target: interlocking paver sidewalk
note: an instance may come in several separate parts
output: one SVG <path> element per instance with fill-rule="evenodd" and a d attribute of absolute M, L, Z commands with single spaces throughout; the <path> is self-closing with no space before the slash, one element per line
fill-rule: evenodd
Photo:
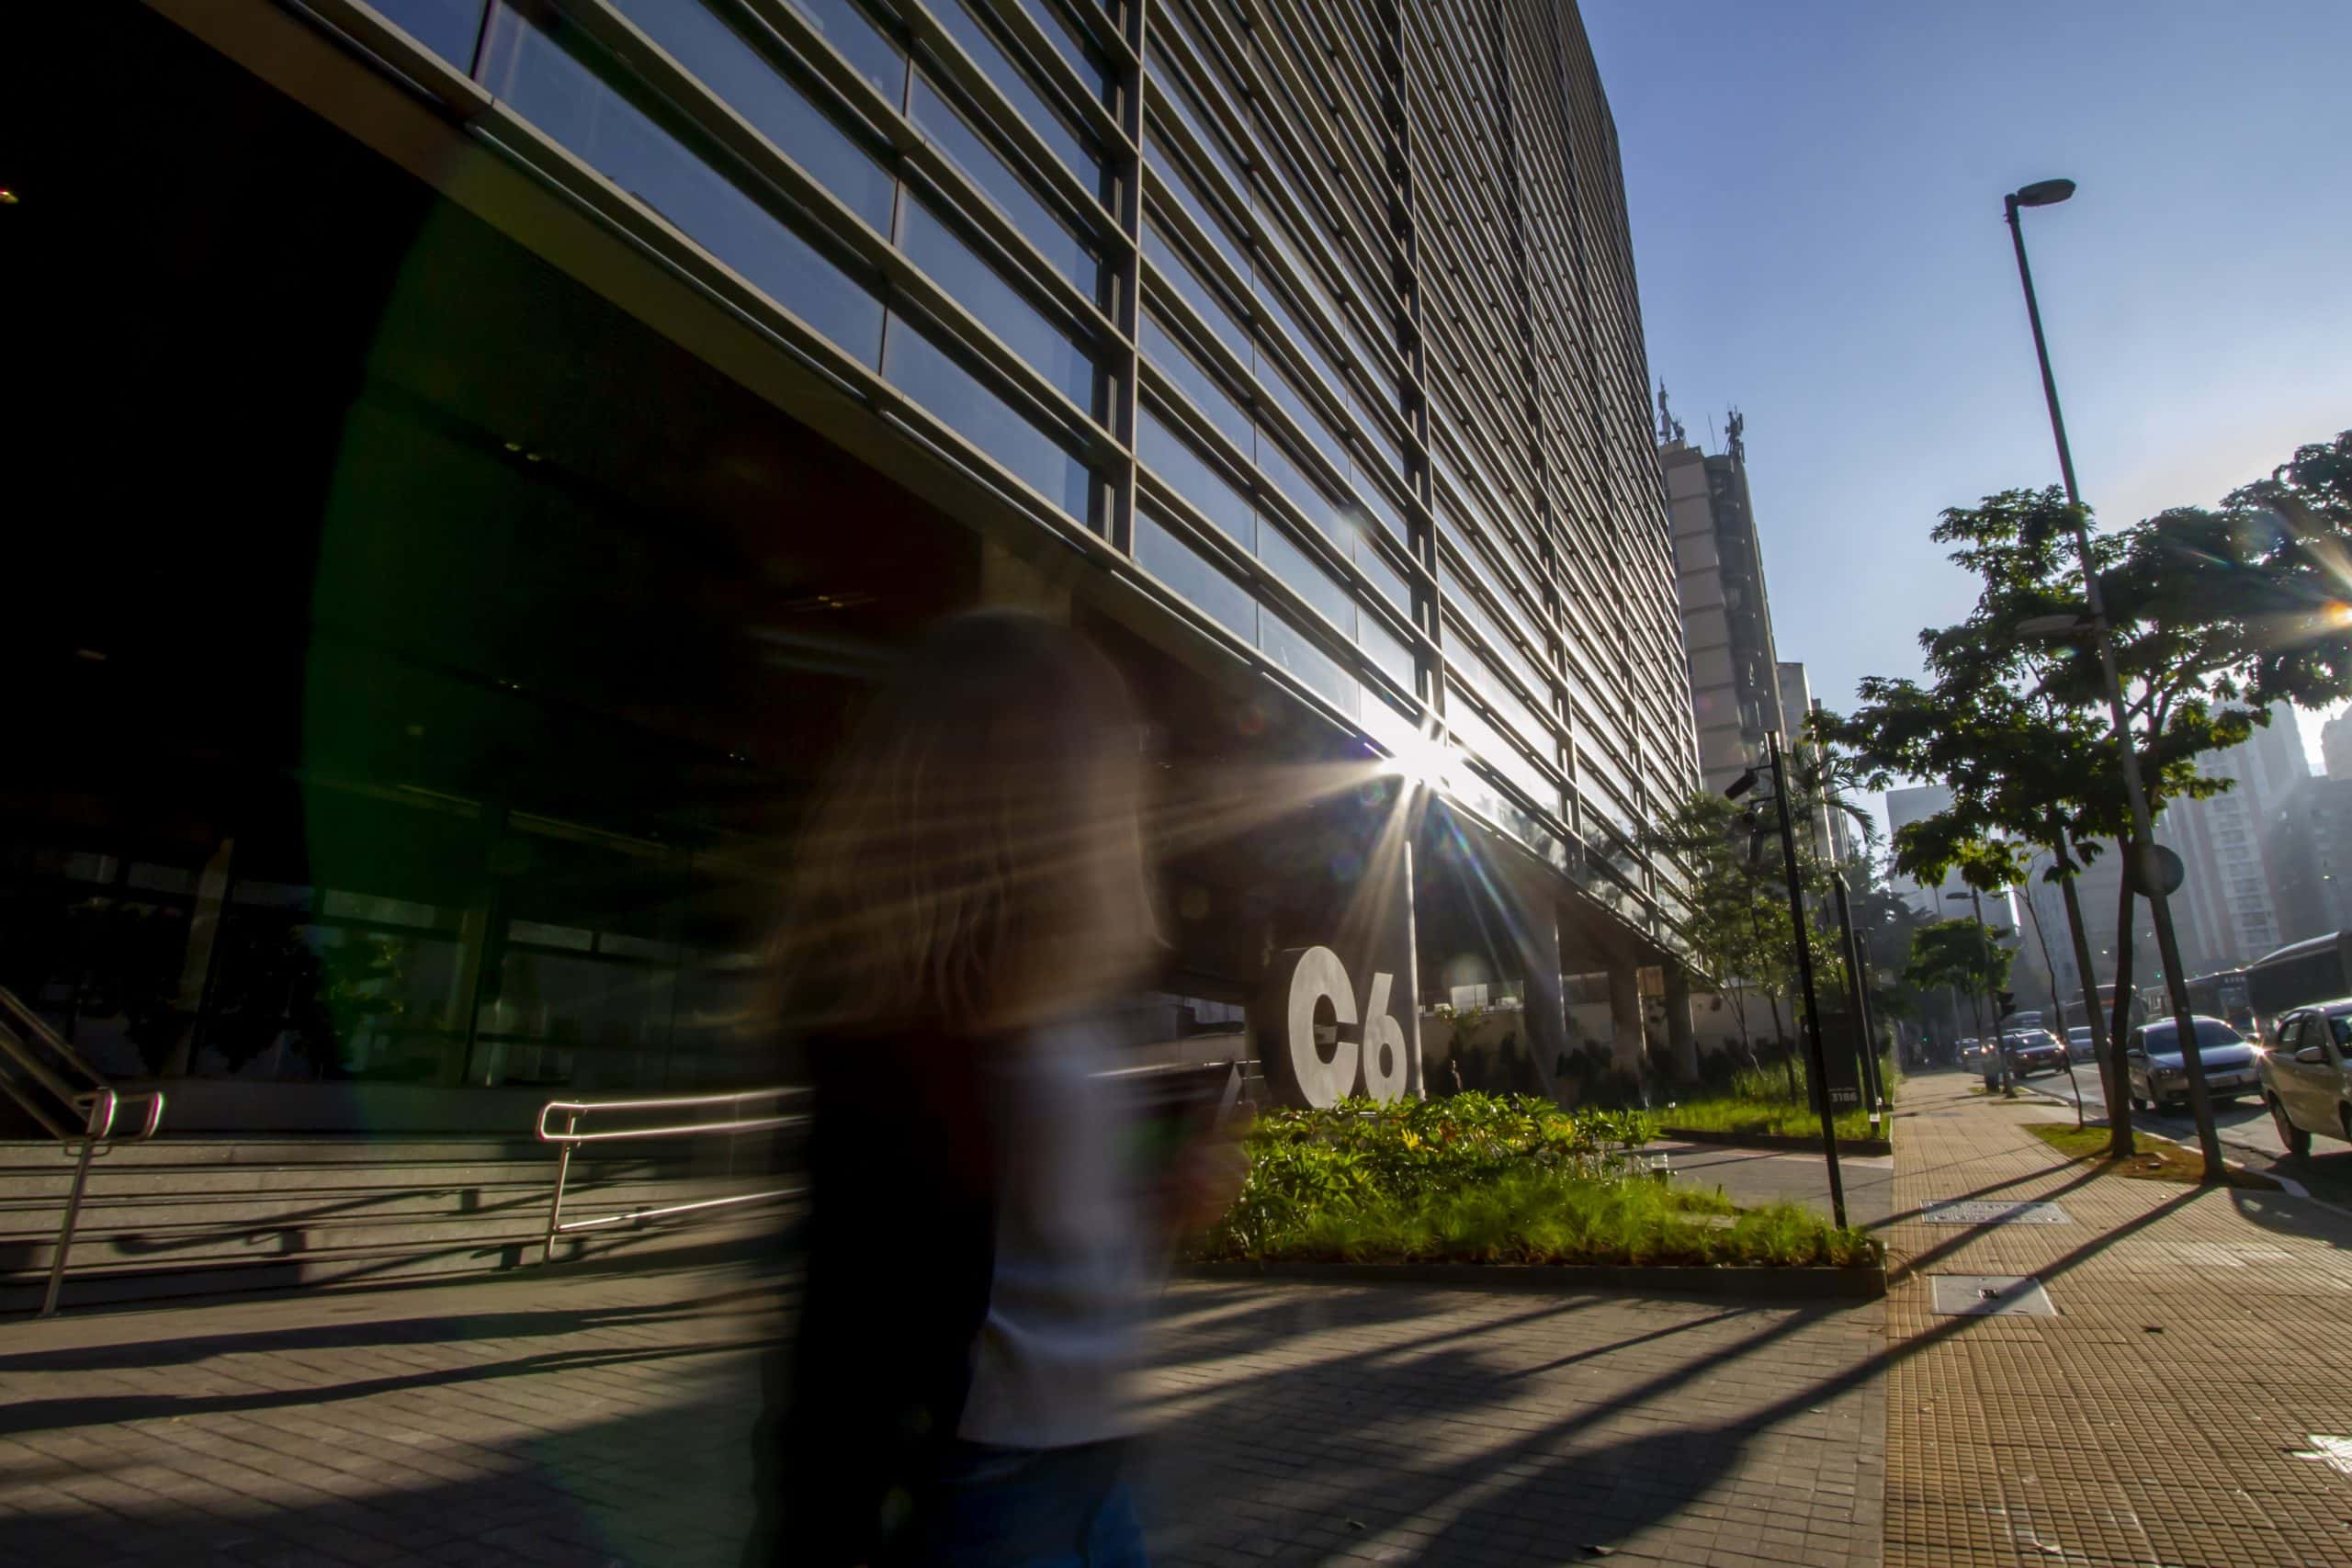
<path fill-rule="evenodd" d="M 2099 1175 L 2064 1160 L 2024 1129 L 2050 1110 L 1982 1096 L 1958 1074 L 1911 1079 L 1896 1136 L 1895 1218 L 1887 1234 L 1896 1275 L 1887 1301 L 1890 1367 L 1886 1538 L 1888 1568 L 1961 1568 L 1973 1564 L 2148 1564 L 2250 1568 L 2352 1564 L 2352 1477 L 2325 1461 L 2325 1438 L 2352 1433 L 2352 1220 L 2279 1192 L 2189 1187 Z M 1928 1277 L 1939 1274 L 2034 1276 L 2044 1282 L 2058 1316 L 1941 1317 L 1932 1314 Z M 2055 1201 L 2071 1219 L 2067 1224 L 1930 1225 L 1921 1211 L 1934 1200 Z"/>
<path fill-rule="evenodd" d="M 0 1325 L 0 1563 L 36 1564 L 719 1564 L 734 1562 L 748 1518 L 748 1428 L 758 1402 L 757 1358 L 779 1335 L 777 1278 L 707 1270 L 516 1280 L 203 1304 Z M 1180 1281 L 1168 1293 L 1147 1402 L 1143 1480 L 1156 1556 L 1169 1564 L 1394 1561 L 1476 1564 L 1576 1562 L 1859 1568 L 1879 1562 L 1884 1396 L 1871 1369 L 1883 1335 L 1878 1303 L 1804 1305 L 1297 1282 Z"/>

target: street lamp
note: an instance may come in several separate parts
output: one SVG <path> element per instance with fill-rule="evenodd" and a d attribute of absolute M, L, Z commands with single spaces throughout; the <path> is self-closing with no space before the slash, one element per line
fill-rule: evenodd
<path fill-rule="evenodd" d="M 2222 1157 L 2166 892 L 2155 866 L 2154 826 L 2120 683 L 2111 628 L 2108 621 L 2022 236 L 2019 210 L 2056 204 L 2071 197 L 2076 188 L 2070 179 L 2049 179 L 2030 184 L 2005 197 L 2005 220 L 2010 228 L 2084 579 L 2086 609 L 2083 628 L 2097 645 L 2131 815 L 2133 842 L 2125 871 L 2148 900 L 2184 1061 L 2207 1182 L 2223 1179 Z M 2123 1079 L 2122 1041 L 2112 1040 L 2114 1083 Z"/>
<path fill-rule="evenodd" d="M 1788 781 L 1779 732 L 1767 731 L 1768 766 L 1772 777 L 1805 1018 L 1811 1084 L 1818 1104 L 1834 1222 L 1842 1230 L 1848 1222 L 1813 966 L 1811 948 L 1789 801 Z M 1757 768 L 1752 765 L 1723 791 L 1724 797 L 1736 801 L 1753 790 L 1760 779 Z"/>

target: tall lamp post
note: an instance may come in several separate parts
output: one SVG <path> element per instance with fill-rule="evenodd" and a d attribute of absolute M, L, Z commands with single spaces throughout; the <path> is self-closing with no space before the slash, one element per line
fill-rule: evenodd
<path fill-rule="evenodd" d="M 2188 1083 L 2189 1098 L 2202 1155 L 2204 1180 L 2216 1183 L 2223 1179 L 2223 1166 L 2167 896 L 2156 862 L 2153 822 L 2120 685 L 2112 636 L 2095 565 L 2022 235 L 2020 210 L 2064 202 L 2075 192 L 2074 181 L 2061 178 L 2034 182 L 2005 197 L 2005 209 L 2031 327 L 2085 583 L 2086 630 L 2097 647 L 2132 819 L 2132 840 L 2125 874 L 2148 901 Z M 2125 1077 L 2122 1038 L 2110 1040 L 2114 1082 Z"/>
<path fill-rule="evenodd" d="M 1767 731 L 1768 766 L 1772 776 L 1805 1018 L 1810 1078 L 1817 1099 L 1835 1224 L 1843 1230 L 1848 1223 L 1816 994 L 1808 929 L 1790 807 L 1788 781 L 1779 732 Z M 1758 769 L 1750 767 L 1723 791 L 1725 798 L 1736 800 L 1753 789 L 1758 780 Z"/>

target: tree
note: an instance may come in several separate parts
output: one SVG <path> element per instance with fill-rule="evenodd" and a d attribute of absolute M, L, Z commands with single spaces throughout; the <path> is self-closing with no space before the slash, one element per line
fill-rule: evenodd
<path fill-rule="evenodd" d="M 2097 649 L 2086 641 L 2041 640 L 2035 627 L 2081 625 L 2086 600 L 2073 539 L 2076 513 L 2055 490 L 2008 491 L 1945 513 L 1933 534 L 1982 584 L 1974 612 L 1958 626 L 1922 633 L 1928 682 L 1866 680 L 1854 718 L 1826 721 L 1829 732 L 1882 769 L 1874 784 L 1900 774 L 1945 779 L 1956 797 L 1948 821 L 1916 825 L 1895 849 L 1900 868 L 1963 865 L 2006 839 L 2051 850 L 2090 1009 L 2096 1015 L 2095 983 L 2073 880 L 2103 838 L 2134 853 Z M 2345 562 L 2352 558 L 2352 431 L 2329 445 L 2306 446 L 2269 479 L 2231 493 L 2218 512 L 2176 508 L 2121 531 L 2092 535 L 2092 560 L 2113 627 L 2127 727 L 2153 810 L 2229 787 L 2196 770 L 2199 756 L 2244 741 L 2278 699 L 2311 706 L 2352 695 L 2352 607 L 2344 604 Z M 2116 1002 L 2104 1062 L 2116 1153 L 2132 1149 L 2120 1050 L 2131 990 L 2132 890 L 2127 878 L 2120 897 Z"/>
<path fill-rule="evenodd" d="M 1974 997 L 1991 998 L 2006 987 L 2013 954 L 1995 939 L 1993 929 L 1972 917 L 1927 922 L 1912 932 L 1910 955 L 1904 971 L 1905 981 L 1924 990 L 1948 986 Z M 1993 1024 L 1997 1032 L 1997 1016 Z"/>
<path fill-rule="evenodd" d="M 1757 1066 L 1745 996 L 1750 988 L 1762 992 L 1771 1011 L 1776 1040 L 1781 1043 L 1792 1099 L 1801 1094 L 1781 1017 L 1798 981 L 1795 938 L 1776 825 L 1777 807 L 1770 803 L 1735 802 L 1703 789 L 1681 800 L 1641 835 L 1645 848 L 1670 855 L 1690 872 L 1690 913 L 1683 928 L 1698 964 L 1732 995 L 1735 1015 L 1750 1064 Z M 1832 992 L 1845 981 L 1834 937 L 1809 913 L 1817 991 Z M 1813 853 L 1808 835 L 1798 841 L 1800 877 L 1809 895 L 1827 892 L 1826 864 Z"/>

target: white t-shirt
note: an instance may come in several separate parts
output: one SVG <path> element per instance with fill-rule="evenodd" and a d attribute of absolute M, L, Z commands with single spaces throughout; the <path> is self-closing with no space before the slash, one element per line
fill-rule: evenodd
<path fill-rule="evenodd" d="M 988 1312 L 975 1348 L 973 1378 L 957 1435 L 970 1441 L 1012 1448 L 1063 1448 L 1124 1437 L 1135 1429 L 1128 1383 L 1139 1362 L 1148 1274 L 1146 1212 L 1129 1161 L 1129 1109 L 1105 1070 L 1116 1065 L 1093 1029 L 1072 1021 L 1040 1029 L 983 1069 L 996 1127 L 999 1198 L 993 1275 Z"/>

